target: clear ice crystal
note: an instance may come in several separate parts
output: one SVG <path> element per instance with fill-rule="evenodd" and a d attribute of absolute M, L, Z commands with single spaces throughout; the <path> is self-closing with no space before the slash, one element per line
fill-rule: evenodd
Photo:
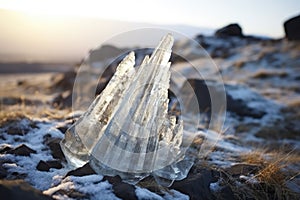
<path fill-rule="evenodd" d="M 167 34 L 161 41 L 150 57 L 146 56 L 141 64 L 138 68 L 134 68 L 135 60 L 134 52 L 129 53 L 118 66 L 115 73 L 106 87 L 95 99 L 88 109 L 75 124 L 70 127 L 66 132 L 65 137 L 61 143 L 61 147 L 69 163 L 78 168 L 89 161 L 91 166 L 98 174 L 113 176 L 118 175 L 125 181 L 134 184 L 151 174 L 155 177 L 159 184 L 170 185 L 175 180 L 180 180 L 186 177 L 189 170 L 193 163 L 185 158 L 185 150 L 181 147 L 183 136 L 183 122 L 175 117 L 168 114 L 168 91 L 171 73 L 169 69 L 171 64 L 169 61 L 171 54 L 171 50 L 174 40 L 171 34 Z"/>

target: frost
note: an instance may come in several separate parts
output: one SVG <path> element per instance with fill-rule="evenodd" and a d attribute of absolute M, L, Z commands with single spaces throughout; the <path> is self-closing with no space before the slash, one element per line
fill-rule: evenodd
<path fill-rule="evenodd" d="M 146 190 L 148 189 L 140 188 L 138 187 L 135 192 L 136 192 L 136 194 L 139 200 L 162 200 L 164 199 L 160 196 L 156 194 L 151 192 L 152 191 Z"/>
<path fill-rule="evenodd" d="M 104 182 L 102 181 L 103 177 L 99 175 L 91 175 L 87 176 L 81 177 L 70 176 L 66 178 L 58 185 L 47 190 L 43 192 L 44 194 L 52 196 L 56 199 L 65 199 L 65 195 L 63 193 L 59 193 L 59 191 L 70 191 L 74 190 L 79 192 L 86 196 L 87 198 L 95 200 L 100 199 L 106 199 L 117 200 L 120 198 L 117 198 L 114 194 L 112 190 L 112 186 L 106 181 Z"/>

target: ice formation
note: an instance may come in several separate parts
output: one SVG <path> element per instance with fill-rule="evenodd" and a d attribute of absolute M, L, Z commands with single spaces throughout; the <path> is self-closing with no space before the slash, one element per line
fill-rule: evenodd
<path fill-rule="evenodd" d="M 168 115 L 168 91 L 170 79 L 170 62 L 171 50 L 174 40 L 171 34 L 167 34 L 161 41 L 150 57 L 146 56 L 140 66 L 135 68 L 135 59 L 134 52 L 129 53 L 118 66 L 115 73 L 106 87 L 95 99 L 88 109 L 75 124 L 66 131 L 65 137 L 61 143 L 62 150 L 66 156 L 69 163 L 76 167 L 79 167 L 88 162 L 95 171 L 100 174 L 112 176 L 119 175 L 125 181 L 134 184 L 151 174 L 153 175 L 159 184 L 170 185 L 175 180 L 180 180 L 186 177 L 193 163 L 184 158 L 185 151 L 181 147 L 183 135 L 183 123 L 181 119 Z"/>

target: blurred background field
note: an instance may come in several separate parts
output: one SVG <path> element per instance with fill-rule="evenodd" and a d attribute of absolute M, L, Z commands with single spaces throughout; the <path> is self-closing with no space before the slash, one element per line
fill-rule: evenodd
<path fill-rule="evenodd" d="M 16 199 L 25 192 L 29 199 L 38 194 L 37 199 L 46 198 L 63 199 L 67 198 L 76 199 L 240 199 L 298 199 L 300 195 L 300 62 L 300 4 L 297 0 L 277 1 L 168 1 L 159 1 L 143 2 L 130 0 L 126 1 L 21 1 L 0 1 L 0 159 L 1 197 L 10 194 L 12 199 Z M 124 32 L 142 28 L 169 29 L 184 35 L 200 44 L 218 67 L 217 72 L 208 65 L 202 49 L 189 40 L 177 38 L 173 49 L 182 52 L 183 59 L 173 54 L 171 60 L 173 68 L 185 74 L 192 74 L 188 60 L 201 67 L 206 80 L 189 80 L 202 103 L 206 106 L 204 114 L 209 116 L 210 98 L 207 94 L 207 86 L 216 91 L 219 83 L 213 78 L 217 73 L 221 74 L 225 85 L 227 101 L 226 120 L 215 146 L 205 157 L 199 157 L 186 180 L 175 182 L 171 188 L 160 188 L 150 178 L 135 186 L 124 183 L 117 177 L 105 177 L 98 175 L 87 165 L 82 168 L 71 170 L 68 166 L 59 146 L 59 142 L 64 136 L 64 132 L 81 114 L 72 110 L 72 91 L 77 72 L 88 54 L 91 72 L 96 78 L 85 86 L 96 88 L 97 93 L 101 92 L 111 77 L 123 53 L 133 48 L 150 46 L 157 43 L 156 39 L 137 35 L 127 40 L 115 41 L 109 39 Z M 204 138 L 207 134 L 193 140 L 192 148 L 196 153 L 201 146 Z M 101 78 L 97 77 L 97 71 L 110 66 Z M 141 57 L 150 51 L 140 50 L 137 57 Z M 206 130 L 205 124 L 198 129 Z M 27 189 L 21 188 L 20 185 L 26 185 Z"/>

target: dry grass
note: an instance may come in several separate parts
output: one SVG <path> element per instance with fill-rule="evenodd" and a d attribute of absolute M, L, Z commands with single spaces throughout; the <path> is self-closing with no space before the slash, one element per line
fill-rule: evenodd
<path fill-rule="evenodd" d="M 20 119 L 24 118 L 28 118 L 28 116 L 22 112 L 20 111 L 9 112 L 1 110 L 0 113 L 0 126 L 4 126 L 7 122 L 12 121 L 20 120 Z"/>
<path fill-rule="evenodd" d="M 275 76 L 279 77 L 283 77 L 282 78 L 287 76 L 288 74 L 286 72 L 270 71 L 265 70 L 261 69 L 262 70 L 259 70 L 252 75 L 252 78 L 262 78 L 260 79 L 275 77 Z"/>
<path fill-rule="evenodd" d="M 265 158 L 263 157 L 264 153 L 259 151 L 257 151 L 253 152 L 244 154 L 241 155 L 241 158 L 242 162 L 250 164 L 263 165 L 265 162 Z"/>
<path fill-rule="evenodd" d="M 250 153 L 241 155 L 241 161 L 245 163 L 258 165 L 261 169 L 248 180 L 243 184 L 236 184 L 239 180 L 229 176 L 229 181 L 227 182 L 235 194 L 237 199 L 247 199 L 251 198 L 256 199 L 297 199 L 298 195 L 287 187 L 287 182 L 292 180 L 300 174 L 300 172 L 297 170 L 299 166 L 297 166 L 300 161 L 300 155 L 294 152 L 284 153 L 279 151 L 270 153 L 266 153 L 266 150 L 260 150 Z"/>
<path fill-rule="evenodd" d="M 267 183 L 269 185 L 276 185 L 280 186 L 284 184 L 285 178 L 285 176 L 282 171 L 282 167 L 280 164 L 276 163 L 267 163 L 259 172 L 255 177 L 261 182 Z"/>
<path fill-rule="evenodd" d="M 18 104 L 20 105 L 6 106 L 0 106 L 1 107 L 0 114 L 0 126 L 3 126 L 8 123 L 14 121 L 20 120 L 24 118 L 32 119 L 35 118 L 59 119 L 64 119 L 66 116 L 71 110 L 69 109 L 59 110 L 52 108 L 51 107 L 47 105 L 41 106 L 30 106 L 22 104 Z"/>
<path fill-rule="evenodd" d="M 287 107 L 285 107 L 281 110 L 283 114 L 287 115 L 287 119 L 290 120 L 300 120 L 300 99 L 293 99 L 289 101 Z"/>
<path fill-rule="evenodd" d="M 243 67 L 244 65 L 245 67 L 246 62 L 241 60 L 242 61 L 238 61 L 233 64 L 234 67 L 238 68 L 238 69 Z"/>
<path fill-rule="evenodd" d="M 298 108 L 299 110 L 300 106 L 300 100 L 299 99 L 295 99 L 291 101 L 290 101 L 288 105 L 288 107 L 293 108 Z"/>

